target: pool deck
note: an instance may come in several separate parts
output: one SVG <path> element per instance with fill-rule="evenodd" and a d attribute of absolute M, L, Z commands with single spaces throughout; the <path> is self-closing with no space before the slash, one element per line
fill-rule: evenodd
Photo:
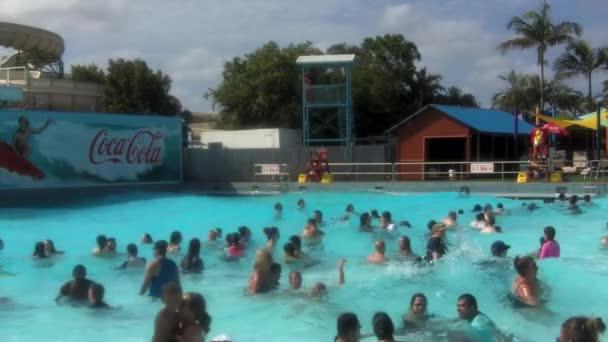
<path fill-rule="evenodd" d="M 109 195 L 159 193 L 168 194 L 189 194 L 219 196 L 249 196 L 272 195 L 288 192 L 324 191 L 341 192 L 364 192 L 409 193 L 448 192 L 460 192 L 461 188 L 467 187 L 471 194 L 479 194 L 518 199 L 544 199 L 555 198 L 556 193 L 563 192 L 569 195 L 578 195 L 605 196 L 608 188 L 606 184 L 598 183 L 591 185 L 587 183 L 532 183 L 520 184 L 504 182 L 338 182 L 330 184 L 306 183 L 307 184 L 262 182 L 254 183 L 186 183 L 176 184 L 134 185 L 124 185 L 60 188 L 0 189 L 0 207 L 16 207 L 37 205 L 46 206 L 58 206 L 98 200 Z"/>

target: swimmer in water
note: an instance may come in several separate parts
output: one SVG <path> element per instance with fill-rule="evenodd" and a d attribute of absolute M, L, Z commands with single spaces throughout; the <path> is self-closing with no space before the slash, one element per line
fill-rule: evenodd
<path fill-rule="evenodd" d="M 49 118 L 42 127 L 36 129 L 31 127 L 29 119 L 21 115 L 18 120 L 18 127 L 13 136 L 11 146 L 15 153 L 24 158 L 29 159 L 32 151 L 31 147 L 28 143 L 28 141 L 33 134 L 39 134 L 45 131 L 53 121 Z"/>
<path fill-rule="evenodd" d="M 541 208 L 535 203 L 533 202 L 528 205 L 527 206 L 527 210 L 530 212 L 534 212 L 532 211 L 536 210 Z"/>
<path fill-rule="evenodd" d="M 105 235 L 98 235 L 96 239 L 97 247 L 93 249 L 92 253 L 96 256 L 101 256 L 106 255 L 105 250 L 107 243 L 107 239 Z"/>
<path fill-rule="evenodd" d="M 76 265 L 74 268 L 72 273 L 73 279 L 67 282 L 62 285 L 59 291 L 59 295 L 54 299 L 58 304 L 62 298 L 66 297 L 74 301 L 86 301 L 88 297 L 89 288 L 94 282 L 86 278 L 86 268 L 82 265 Z"/>
<path fill-rule="evenodd" d="M 280 285 L 280 280 L 282 269 L 281 265 L 279 263 L 273 262 L 271 265 L 270 269 L 271 279 L 271 288 L 273 289 L 277 289 Z"/>
<path fill-rule="evenodd" d="M 496 229 L 500 227 L 495 226 L 495 220 L 493 216 L 490 216 L 490 217 L 487 221 L 483 229 L 480 230 L 480 233 L 485 234 L 499 233 L 502 232 L 502 229 Z"/>
<path fill-rule="evenodd" d="M 154 326 L 154 332 L 152 340 L 154 342 L 164 342 L 173 340 L 176 330 L 179 330 L 180 316 L 179 318 L 180 305 L 182 301 L 182 291 L 181 287 L 178 283 L 172 282 L 165 285 L 162 290 L 162 301 L 165 306 L 160 310 L 156 316 Z"/>
<path fill-rule="evenodd" d="M 244 226 L 242 226 L 238 228 L 239 242 L 239 244 L 243 246 L 247 246 L 249 243 L 251 239 L 251 231 L 248 227 Z"/>
<path fill-rule="evenodd" d="M 309 219 L 306 226 L 305 226 L 301 235 L 302 238 L 306 240 L 307 243 L 312 244 L 317 244 L 321 243 L 322 238 L 324 234 L 322 231 L 318 229 L 317 224 L 315 219 Z"/>
<path fill-rule="evenodd" d="M 241 258 L 245 256 L 245 246 L 241 243 L 241 239 L 240 234 L 235 233 L 229 234 L 230 236 L 229 246 L 226 250 L 226 255 L 227 259 L 234 260 Z"/>
<path fill-rule="evenodd" d="M 146 233 L 144 234 L 143 234 L 140 240 L 140 244 L 143 245 L 148 244 L 152 244 L 153 242 L 153 240 L 150 234 Z"/>
<path fill-rule="evenodd" d="M 466 328 L 461 330 L 460 329 L 448 332 L 448 341 L 503 341 L 500 338 L 500 333 L 490 318 L 478 310 L 477 302 L 475 297 L 469 294 L 463 294 L 458 298 L 457 305 L 457 312 L 459 317 L 465 325 Z"/>
<path fill-rule="evenodd" d="M 166 257 L 168 245 L 166 241 L 160 240 L 155 242 L 154 247 L 154 259 L 147 265 L 143 281 L 140 290 L 140 295 L 144 295 L 149 290 L 148 295 L 153 298 L 160 298 L 162 293 L 163 286 L 169 283 L 173 282 L 180 284 L 179 268 L 174 261 Z"/>
<path fill-rule="evenodd" d="M 406 332 L 425 330 L 428 323 L 430 319 L 434 318 L 435 316 L 427 313 L 427 307 L 428 303 L 427 299 L 425 295 L 421 293 L 416 293 L 411 297 L 410 304 L 409 308 L 407 313 L 402 316 L 403 330 Z"/>
<path fill-rule="evenodd" d="M 362 339 L 361 330 L 361 326 L 357 316 L 353 313 L 342 313 L 337 320 L 337 334 L 335 338 L 334 337 L 334 342 L 358 342 Z"/>
<path fill-rule="evenodd" d="M 494 214 L 498 216 L 505 215 L 506 213 L 506 212 L 502 203 L 498 203 L 494 212 Z"/>
<path fill-rule="evenodd" d="M 506 258 L 507 256 L 507 252 L 512 247 L 508 245 L 502 241 L 499 240 L 494 242 L 491 247 L 491 253 L 493 257 L 498 258 Z"/>
<path fill-rule="evenodd" d="M 281 203 L 277 202 L 274 206 L 274 215 L 276 219 L 280 219 L 282 217 L 283 207 Z"/>
<path fill-rule="evenodd" d="M 322 212 L 319 210 L 315 210 L 313 213 L 313 218 L 318 226 L 320 226 L 324 225 L 323 216 Z"/>
<path fill-rule="evenodd" d="M 47 255 L 45 251 L 45 246 L 43 242 L 38 242 L 35 244 L 35 248 L 32 257 L 34 259 L 43 259 L 47 258 Z"/>
<path fill-rule="evenodd" d="M 216 234 L 218 239 L 221 239 L 222 237 L 222 229 L 218 227 L 219 228 L 215 228 Z"/>
<path fill-rule="evenodd" d="M 373 232 L 373 228 L 371 224 L 371 216 L 367 213 L 363 213 L 360 217 L 360 224 L 359 231 L 362 232 Z"/>
<path fill-rule="evenodd" d="M 556 203 L 558 203 L 560 207 L 564 205 L 564 201 L 565 203 L 567 200 L 567 198 L 565 194 L 563 193 L 559 193 L 558 197 L 557 195 L 558 202 Z"/>
<path fill-rule="evenodd" d="M 285 263 L 287 264 L 296 262 L 300 259 L 299 258 L 296 254 L 294 245 L 290 242 L 289 242 L 284 245 L 284 255 Z"/>
<path fill-rule="evenodd" d="M 117 245 L 117 243 L 115 238 L 111 237 L 107 239 L 107 241 L 106 246 L 104 250 L 104 255 L 111 257 L 113 257 L 117 255 L 117 249 L 116 251 Z"/>
<path fill-rule="evenodd" d="M 379 342 L 395 342 L 394 335 L 394 325 L 389 315 L 384 312 L 378 312 L 373 315 L 372 322 L 373 330 L 376 337 Z"/>
<path fill-rule="evenodd" d="M 289 278 L 290 290 L 298 290 L 301 288 L 302 284 L 302 278 L 301 273 L 296 271 L 292 271 L 291 273 L 290 271 Z"/>
<path fill-rule="evenodd" d="M 127 260 L 122 263 L 117 269 L 122 270 L 129 268 L 141 268 L 145 267 L 146 263 L 146 259 L 138 256 L 138 249 L 136 245 L 131 243 L 127 245 Z"/>
<path fill-rule="evenodd" d="M 392 216 L 390 212 L 386 211 L 384 211 L 381 216 L 380 219 L 380 228 L 383 230 L 387 231 L 391 231 L 395 230 L 396 226 L 395 225 L 392 221 Z"/>
<path fill-rule="evenodd" d="M 177 231 L 173 231 L 170 236 L 169 244 L 167 250 L 168 254 L 179 254 L 181 250 L 181 244 L 183 240 L 183 238 L 181 232 Z"/>
<path fill-rule="evenodd" d="M 544 242 L 540 250 L 539 259 L 554 258 L 560 258 L 560 247 L 558 242 L 554 240 L 556 233 L 555 228 L 551 226 L 544 227 Z"/>
<path fill-rule="evenodd" d="M 215 230 L 210 230 L 208 233 L 208 237 L 206 241 L 205 242 L 206 245 L 216 245 L 219 243 L 217 231 Z"/>
<path fill-rule="evenodd" d="M 206 306 L 206 302 L 202 295 L 198 293 L 191 292 L 184 295 L 180 304 L 179 315 L 180 320 L 179 325 L 180 326 L 179 333 L 174 337 L 180 341 L 189 342 L 187 341 L 200 342 L 204 341 L 206 336 L 210 332 L 211 316 L 207 313 Z"/>
<path fill-rule="evenodd" d="M 583 201 L 582 205 L 588 207 L 592 206 L 594 204 L 591 201 L 591 196 L 588 194 L 587 194 L 583 196 Z"/>
<path fill-rule="evenodd" d="M 88 295 L 89 303 L 89 307 L 95 309 L 112 309 L 108 304 L 104 302 L 104 298 L 105 290 L 102 285 L 97 283 L 93 283 L 89 288 Z"/>
<path fill-rule="evenodd" d="M 265 246 L 271 253 L 273 252 L 279 238 L 280 238 L 280 234 L 278 228 L 276 227 L 267 227 L 262 230 L 264 234 L 267 238 L 267 242 Z"/>
<path fill-rule="evenodd" d="M 447 248 L 444 241 L 444 236 L 447 229 L 444 224 L 435 224 L 432 228 L 432 232 L 427 244 L 427 251 L 425 259 L 429 262 L 435 262 L 444 256 L 447 252 Z"/>
<path fill-rule="evenodd" d="M 64 254 L 64 253 L 65 252 L 56 250 L 53 240 L 48 239 L 44 241 L 45 252 L 48 257 Z"/>
<path fill-rule="evenodd" d="M 357 215 L 357 213 L 356 213 L 353 205 L 352 204 L 348 204 L 345 210 L 345 213 L 340 220 L 345 221 L 349 220 L 350 216 L 353 215 Z"/>
<path fill-rule="evenodd" d="M 472 210 L 475 213 L 480 212 L 484 211 L 483 210 L 480 204 L 475 204 Z"/>
<path fill-rule="evenodd" d="M 571 214 L 575 215 L 582 214 L 582 210 L 580 208 L 577 203 L 578 199 L 578 196 L 574 195 L 569 198 L 569 204 L 567 209 L 569 210 Z"/>
<path fill-rule="evenodd" d="M 484 214 L 480 212 L 476 214 L 476 220 L 472 221 L 470 225 L 473 228 L 478 229 L 482 229 L 485 227 L 486 223 Z"/>
<path fill-rule="evenodd" d="M 492 205 L 488 204 L 487 203 L 484 207 L 484 215 L 486 222 L 488 222 L 490 218 L 494 218 L 494 213 Z"/>
<path fill-rule="evenodd" d="M 540 304 L 541 292 L 542 290 L 539 284 L 537 277 L 538 268 L 533 258 L 529 257 L 516 257 L 514 260 L 514 265 L 516 270 L 519 275 L 514 281 L 512 287 L 512 294 L 521 302 L 529 306 L 537 306 Z"/>
<path fill-rule="evenodd" d="M 304 199 L 299 199 L 297 202 L 297 208 L 300 210 L 304 210 L 305 208 L 305 203 Z"/>
<path fill-rule="evenodd" d="M 398 241 L 399 245 L 399 258 L 404 261 L 408 261 L 418 259 L 419 257 L 413 253 L 412 249 L 411 248 L 411 242 L 408 236 L 401 236 Z"/>
<path fill-rule="evenodd" d="M 322 282 L 316 282 L 313 286 L 308 293 L 309 298 L 321 298 L 327 295 L 328 291 L 328 287 Z M 302 278 L 300 272 L 291 272 L 290 275 L 290 290 L 297 290 L 301 288 L 302 284 Z M 344 267 L 346 259 L 341 258 L 338 263 L 338 285 L 341 286 L 345 283 Z"/>
<path fill-rule="evenodd" d="M 601 238 L 603 239 L 600 240 L 600 244 L 601 244 L 603 248 L 608 248 L 608 235 L 605 236 Z"/>
<path fill-rule="evenodd" d="M 271 267 L 273 263 L 272 254 L 265 248 L 257 251 L 253 267 L 253 271 L 250 276 L 248 284 L 248 292 L 251 294 L 257 294 L 269 291 L 273 286 L 273 277 L 271 271 Z"/>
<path fill-rule="evenodd" d="M 200 256 L 201 243 L 198 238 L 194 238 L 190 240 L 187 253 L 182 260 L 180 264 L 181 269 L 183 273 L 201 273 L 204 268 L 204 263 Z"/>
<path fill-rule="evenodd" d="M 597 317 L 592 317 L 576 316 L 568 319 L 561 325 L 560 335 L 556 340 L 556 342 L 601 342 L 600 334 L 605 333 L 606 327 L 601 318 Z"/>
<path fill-rule="evenodd" d="M 385 255 L 386 248 L 385 243 L 383 240 L 379 240 L 375 242 L 375 253 L 367 257 L 368 262 L 375 264 L 382 264 L 388 262 L 389 260 Z"/>
<path fill-rule="evenodd" d="M 374 219 L 380 219 L 380 216 L 377 210 L 376 209 L 372 209 L 370 213 L 370 214 L 373 220 Z"/>
<path fill-rule="evenodd" d="M 454 211 L 450 211 L 448 215 L 448 217 L 442 219 L 442 221 L 449 229 L 449 227 L 453 227 L 457 225 L 457 213 Z"/>

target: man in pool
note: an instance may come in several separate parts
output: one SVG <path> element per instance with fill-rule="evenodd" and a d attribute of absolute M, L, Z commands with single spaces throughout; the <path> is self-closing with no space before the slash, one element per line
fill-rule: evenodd
<path fill-rule="evenodd" d="M 135 268 L 144 267 L 146 263 L 146 259 L 142 257 L 138 257 L 138 250 L 136 245 L 131 243 L 127 247 L 127 253 L 128 257 L 127 260 L 122 263 L 117 269 L 124 270 L 122 269 L 131 268 Z"/>
<path fill-rule="evenodd" d="M 389 260 L 385 255 L 386 248 L 385 243 L 383 240 L 378 240 L 375 244 L 375 253 L 369 256 L 368 256 L 367 260 L 371 263 L 376 264 L 380 264 L 388 262 Z"/>
<path fill-rule="evenodd" d="M 71 300 L 76 301 L 86 301 L 88 298 L 90 285 L 91 286 L 94 282 L 86 278 L 86 268 L 82 265 L 76 265 L 73 270 L 72 274 L 73 276 L 73 280 L 71 280 L 62 285 L 59 291 L 59 295 L 58 295 L 55 300 L 58 304 L 63 297 L 67 297 Z"/>
<path fill-rule="evenodd" d="M 448 332 L 448 341 L 478 341 L 482 342 L 489 341 L 497 341 L 495 339 L 498 335 L 498 331 L 495 325 L 485 314 L 481 313 L 478 309 L 476 298 L 470 294 L 463 294 L 458 298 L 457 305 L 457 309 L 458 315 L 464 325 L 457 326 L 455 329 Z"/>
<path fill-rule="evenodd" d="M 159 311 L 155 319 L 154 328 L 154 332 L 152 340 L 154 342 L 162 342 L 171 341 L 174 336 L 177 329 L 179 329 L 180 318 L 179 313 L 179 307 L 182 300 L 182 291 L 181 287 L 178 283 L 173 282 L 166 284 L 163 288 L 162 300 L 165 306 L 164 308 Z"/>
<path fill-rule="evenodd" d="M 180 284 L 179 273 L 179 269 L 175 262 L 166 257 L 167 249 L 168 245 L 166 241 L 161 240 L 154 243 L 154 255 L 155 259 L 148 264 L 140 291 L 140 295 L 144 295 L 149 288 L 149 296 L 156 298 L 160 298 L 162 294 L 161 292 L 164 285 L 173 282 Z"/>
<path fill-rule="evenodd" d="M 96 309 L 112 309 L 108 304 L 104 302 L 104 296 L 105 290 L 102 285 L 97 283 L 93 283 L 89 288 L 88 295 L 89 303 L 91 308 Z"/>

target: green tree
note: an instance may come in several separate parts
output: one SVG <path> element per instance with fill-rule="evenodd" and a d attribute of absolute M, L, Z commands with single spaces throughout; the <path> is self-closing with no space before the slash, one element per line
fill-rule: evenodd
<path fill-rule="evenodd" d="M 96 65 L 94 64 L 87 65 L 71 65 L 71 79 L 75 81 L 84 82 L 93 82 L 103 84 L 105 81 L 105 72 Z"/>
<path fill-rule="evenodd" d="M 433 101 L 434 103 L 448 105 L 454 105 L 468 107 L 478 108 L 479 105 L 474 95 L 467 93 L 463 93 L 461 89 L 457 87 L 452 86 L 436 95 Z"/>
<path fill-rule="evenodd" d="M 243 57 L 236 57 L 224 64 L 223 81 L 215 88 L 208 90 L 204 97 L 212 100 L 215 107 L 219 109 L 222 127 L 231 128 L 278 127 L 296 128 L 300 126 L 301 110 L 301 81 L 300 72 L 296 62 L 297 56 L 321 54 L 320 50 L 314 48 L 310 42 L 281 48 L 274 42 L 270 42 Z"/>
<path fill-rule="evenodd" d="M 541 110 L 544 106 L 544 80 L 545 54 L 550 47 L 573 41 L 573 35 L 580 36 L 582 32 L 582 28 L 580 24 L 572 22 L 566 21 L 555 23 L 551 17 L 551 7 L 545 0 L 538 11 L 529 11 L 520 17 L 513 17 L 508 23 L 507 28 L 514 31 L 517 35 L 517 37 L 504 42 L 497 48 L 503 53 L 512 49 L 527 49 L 534 48 L 537 52 L 537 62 L 540 66 L 540 79 L 541 85 L 540 104 Z"/>
<path fill-rule="evenodd" d="M 154 71 L 147 66 L 146 62 L 140 59 L 131 60 L 119 59 L 109 59 L 104 88 L 104 95 L 107 111 L 135 114 L 147 114 L 176 115 L 180 113 L 182 109 L 181 105 L 178 99 L 169 94 L 172 82 L 169 76 L 164 74 L 160 70 Z"/>
<path fill-rule="evenodd" d="M 427 68 L 422 68 L 415 72 L 413 80 L 411 84 L 413 91 L 416 95 L 417 101 L 417 109 L 421 108 L 425 105 L 431 103 L 444 89 L 440 83 L 442 77 L 440 75 L 427 73 Z"/>
<path fill-rule="evenodd" d="M 519 74 L 512 70 L 509 74 L 497 76 L 509 85 L 503 90 L 495 94 L 492 99 L 493 103 L 493 108 L 498 108 L 505 111 L 511 111 L 517 108 L 524 110 L 532 110 L 536 103 L 531 88 L 531 78 L 529 75 Z"/>
<path fill-rule="evenodd" d="M 608 48 L 593 48 L 586 41 L 578 40 L 569 44 L 565 52 L 562 53 L 555 62 L 554 67 L 559 77 L 572 78 L 580 75 L 585 77 L 588 82 L 588 91 L 587 98 L 589 106 L 593 107 L 592 76 L 594 72 L 604 67 L 608 61 L 607 56 Z"/>

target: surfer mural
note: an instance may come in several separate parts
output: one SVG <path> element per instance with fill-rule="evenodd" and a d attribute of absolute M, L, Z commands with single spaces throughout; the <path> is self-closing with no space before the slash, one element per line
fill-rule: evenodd
<path fill-rule="evenodd" d="M 181 180 L 181 120 L 173 117 L 158 117 L 135 115 L 41 112 L 11 111 L 0 111 L 0 188 L 39 187 L 71 185 L 83 186 L 104 184 L 154 182 L 177 182 Z"/>

